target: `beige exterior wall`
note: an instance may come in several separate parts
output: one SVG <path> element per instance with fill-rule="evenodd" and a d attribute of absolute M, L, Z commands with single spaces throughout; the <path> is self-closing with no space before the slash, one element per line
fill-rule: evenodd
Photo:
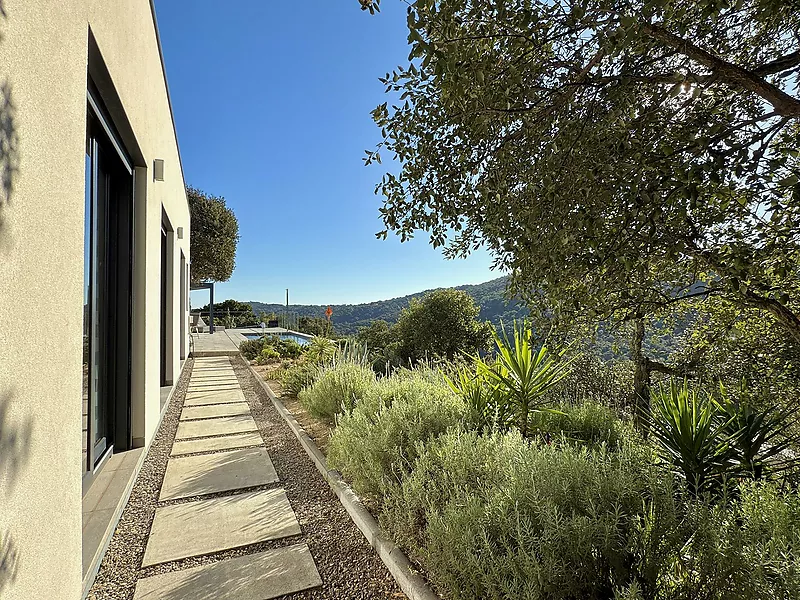
<path fill-rule="evenodd" d="M 4 600 L 77 599 L 81 593 L 82 410 L 81 406 L 84 200 L 87 70 L 91 29 L 128 123 L 116 125 L 137 147 L 128 149 L 136 163 L 132 402 L 134 438 L 145 444 L 151 442 L 160 418 L 160 231 L 163 207 L 174 230 L 184 228 L 183 240 L 172 234 L 172 358 L 168 370 L 176 381 L 179 373 L 180 323 L 186 312 L 179 299 L 180 251 L 189 262 L 189 214 L 150 0 L 2 0 L 0 20 L 0 82 L 6 102 L 0 102 L 0 179 L 13 171 L 8 195 L 0 188 L 0 469 L 0 565 L 8 552 L 10 569 L 0 568 L 0 595 Z M 153 182 L 152 165 L 155 158 L 165 160 L 165 181 Z"/>

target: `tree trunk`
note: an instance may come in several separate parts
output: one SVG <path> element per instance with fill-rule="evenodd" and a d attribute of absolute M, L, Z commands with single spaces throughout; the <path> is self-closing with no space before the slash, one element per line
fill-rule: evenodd
<path fill-rule="evenodd" d="M 639 431 L 647 431 L 647 419 L 650 413 L 650 373 L 646 359 L 643 354 L 644 326 L 644 320 L 641 316 L 634 319 L 634 329 L 631 344 L 631 359 L 634 364 L 634 380 L 632 404 L 634 408 L 634 421 Z"/>

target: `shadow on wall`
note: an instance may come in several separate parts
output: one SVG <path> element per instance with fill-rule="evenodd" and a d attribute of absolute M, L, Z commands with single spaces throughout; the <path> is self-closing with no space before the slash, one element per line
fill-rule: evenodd
<path fill-rule="evenodd" d="M 0 253 L 10 247 L 9 233 L 5 218 L 11 202 L 15 177 L 19 167 L 18 139 L 15 123 L 15 108 L 12 98 L 11 84 L 6 76 L 0 84 Z M 21 427 L 11 422 L 10 407 L 14 395 L 12 391 L 0 392 L 0 508 L 4 505 L 14 486 L 17 476 L 27 461 L 32 428 L 32 420 L 26 420 Z M 0 531 L 0 598 L 4 589 L 14 581 L 20 563 L 19 552 L 9 531 Z M 7 14 L 2 0 L 0 0 L 0 25 L 7 21 Z M 4 31 L 0 29 L 0 43 L 4 38 Z"/>
<path fill-rule="evenodd" d="M 13 194 L 14 180 L 19 168 L 19 141 L 15 125 L 16 109 L 13 100 L 11 82 L 5 76 L 0 83 L 0 252 L 9 250 L 10 244 L 10 235 L 6 221 L 6 213 L 9 209 Z M 0 0 L 0 23 L 5 23 L 8 17 L 3 4 L 3 0 Z M 0 42 L 3 42 L 3 31 L 0 31 Z"/>
<path fill-rule="evenodd" d="M 28 459 L 33 426 L 32 420 L 28 418 L 22 424 L 12 423 L 10 409 L 14 396 L 13 391 L 0 392 L 0 507 L 4 504 L 7 497 L 12 491 L 18 476 Z M 10 532 L 6 531 L 0 531 L 0 598 L 4 589 L 13 582 L 19 567 L 19 554 Z"/>

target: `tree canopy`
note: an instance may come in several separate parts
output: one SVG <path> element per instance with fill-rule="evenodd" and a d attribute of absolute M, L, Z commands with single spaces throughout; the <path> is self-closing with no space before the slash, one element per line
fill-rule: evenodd
<path fill-rule="evenodd" d="M 720 295 L 742 306 L 766 310 L 799 340 L 800 268 L 800 158 L 800 101 L 797 84 L 800 73 L 800 9 L 779 0 L 703 1 L 640 0 L 631 2 L 596 0 L 418 0 L 408 3 L 410 63 L 382 78 L 395 103 L 383 103 L 372 114 L 384 137 L 378 148 L 367 153 L 366 163 L 380 162 L 382 151 L 400 160 L 401 170 L 384 175 L 376 190 L 385 197 L 381 212 L 386 228 L 405 240 L 421 229 L 449 255 L 464 255 L 484 243 L 511 273 L 516 292 L 557 312 L 625 320 L 652 313 L 688 297 Z"/>
<path fill-rule="evenodd" d="M 215 315 L 225 326 L 230 328 L 239 327 L 253 327 L 258 325 L 260 321 L 254 312 L 250 304 L 231 299 L 228 299 L 219 303 L 215 303 L 214 307 Z M 203 315 L 207 315 L 211 306 L 207 304 L 201 308 L 199 312 Z"/>
<path fill-rule="evenodd" d="M 234 270 L 236 250 L 239 239 L 238 222 L 232 210 L 226 206 L 224 198 L 210 195 L 191 187 L 186 187 L 191 217 L 191 281 L 193 285 L 205 282 L 223 282 L 230 278 Z"/>
<path fill-rule="evenodd" d="M 492 329 L 491 324 L 478 320 L 480 308 L 469 294 L 461 290 L 449 289 L 435 290 L 421 299 L 412 299 L 407 308 L 402 310 L 396 324 L 391 331 L 399 343 L 398 353 L 404 362 L 415 362 L 428 358 L 432 359 L 438 357 L 451 359 L 463 353 L 475 353 L 479 350 L 487 348 L 490 342 Z"/>

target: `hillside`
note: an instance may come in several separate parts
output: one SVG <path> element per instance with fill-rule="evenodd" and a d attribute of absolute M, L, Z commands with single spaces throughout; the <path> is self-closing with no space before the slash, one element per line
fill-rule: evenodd
<path fill-rule="evenodd" d="M 391 323 L 396 321 L 401 309 L 408 306 L 410 299 L 421 297 L 433 290 L 428 290 L 397 298 L 361 304 L 332 305 L 333 315 L 332 320 L 337 333 L 344 334 L 355 333 L 358 328 L 368 325 L 372 321 L 382 319 Z M 497 325 L 502 321 L 506 323 L 525 317 L 528 313 L 527 309 L 518 302 L 505 300 L 504 295 L 507 278 L 502 277 L 481 284 L 459 286 L 455 289 L 467 291 L 481 308 L 481 319 L 488 320 Z M 327 305 L 290 305 L 290 311 L 302 316 L 312 316 L 323 317 Z M 248 302 L 256 313 L 265 312 L 281 313 L 287 308 L 280 304 L 268 304 L 252 301 Z"/>

